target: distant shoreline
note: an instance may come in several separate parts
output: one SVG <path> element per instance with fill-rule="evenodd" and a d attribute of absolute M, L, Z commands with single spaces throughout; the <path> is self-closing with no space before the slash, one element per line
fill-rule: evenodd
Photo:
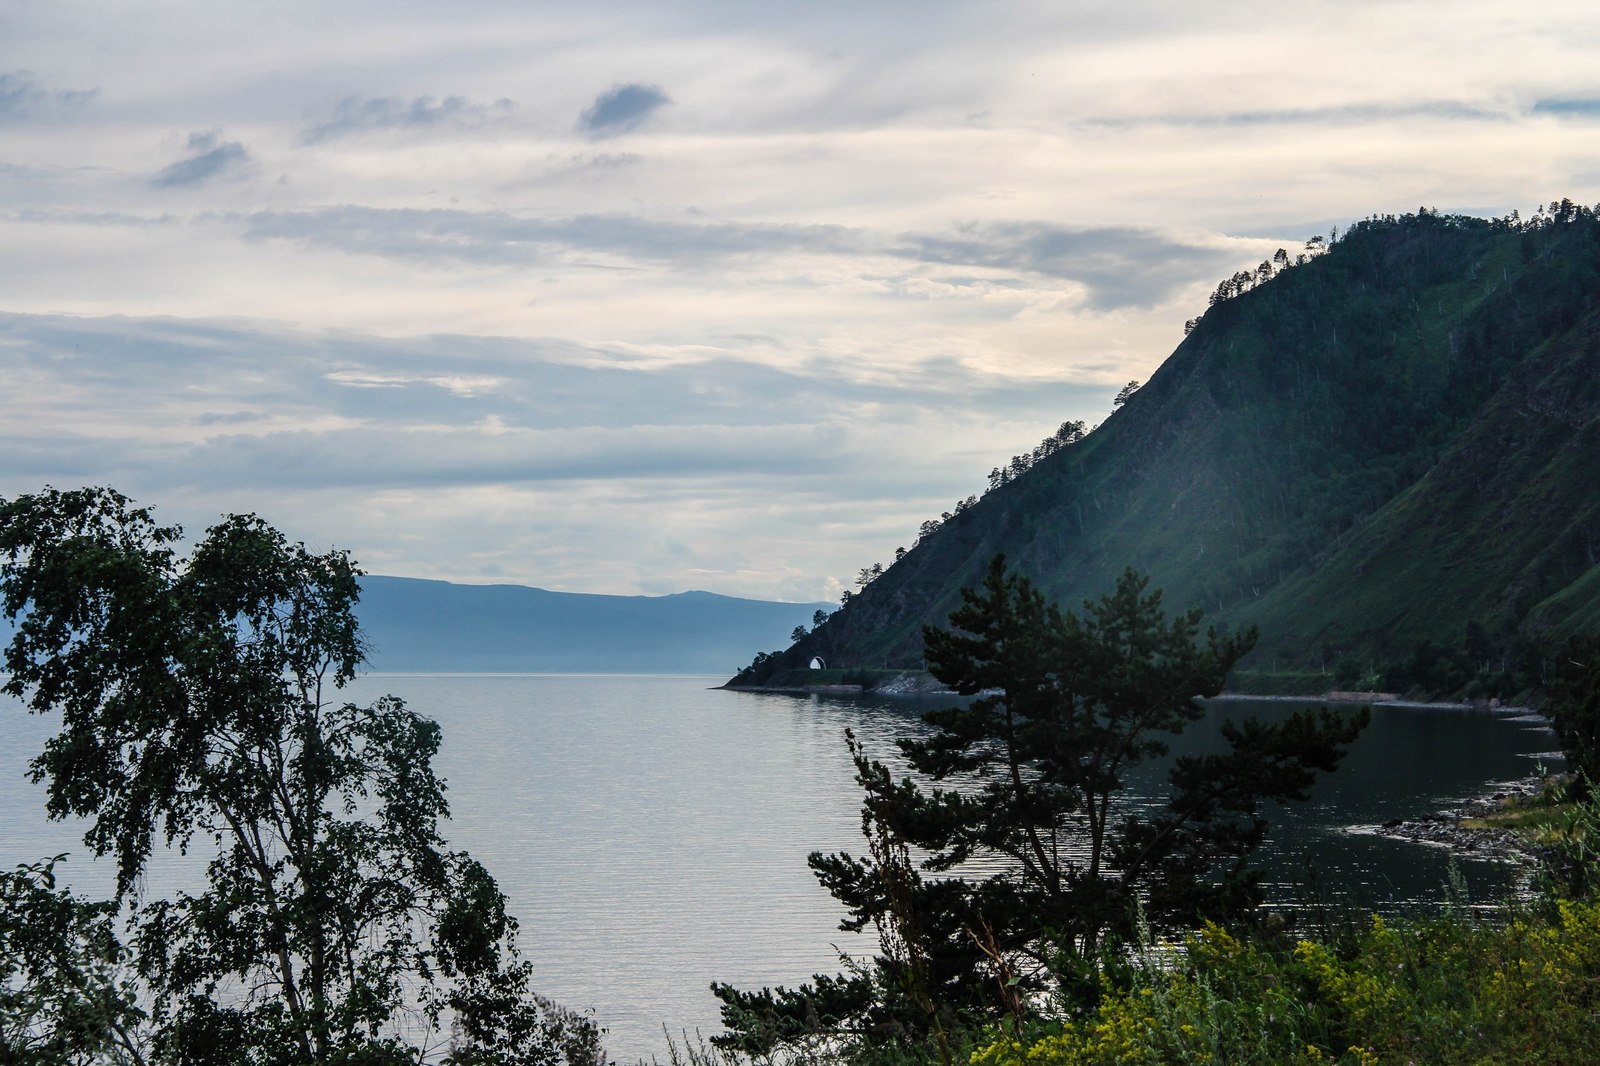
<path fill-rule="evenodd" d="M 1223 692 L 1212 698 L 1239 702 L 1349 704 L 1422 710 L 1481 710 L 1509 716 L 1519 715 L 1543 718 L 1535 709 L 1526 706 L 1503 704 L 1496 700 L 1458 701 L 1409 700 L 1393 693 L 1332 690 L 1318 695 L 1281 695 Z M 870 686 L 842 684 L 744 686 L 729 683 L 712 687 L 719 690 L 760 693 L 895 696 L 956 696 L 954 692 L 939 685 L 925 675 L 904 674 L 881 685 Z"/>

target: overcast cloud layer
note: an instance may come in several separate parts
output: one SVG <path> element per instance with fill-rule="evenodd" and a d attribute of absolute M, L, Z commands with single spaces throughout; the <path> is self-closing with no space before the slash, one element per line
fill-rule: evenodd
<path fill-rule="evenodd" d="M 1600 201 L 1600 12 L 1591 4 L 1420 3 L 812 4 L 60 3 L 0 8 L 0 495 L 86 483 L 111 484 L 196 529 L 228 510 L 255 510 L 313 546 L 343 545 L 376 572 L 598 592 L 711 591 L 796 601 L 835 596 L 858 569 L 913 541 L 919 523 L 983 487 L 987 471 L 1073 417 L 1098 422 L 1122 382 L 1148 377 L 1221 277 L 1359 216 L 1429 208 L 1496 215 L 1562 197 Z"/>

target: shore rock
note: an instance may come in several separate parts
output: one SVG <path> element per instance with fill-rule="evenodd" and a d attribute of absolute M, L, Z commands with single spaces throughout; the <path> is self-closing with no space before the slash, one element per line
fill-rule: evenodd
<path fill-rule="evenodd" d="M 1526 840 L 1512 831 L 1500 828 L 1465 826 L 1464 821 L 1484 818 L 1501 810 L 1504 800 L 1511 797 L 1532 797 L 1540 794 L 1544 786 L 1541 780 L 1532 779 L 1508 786 L 1488 797 L 1470 800 L 1458 807 L 1415 819 L 1392 819 L 1375 829 L 1382 836 L 1449 848 L 1475 858 L 1524 863 L 1534 859 L 1533 851 Z"/>

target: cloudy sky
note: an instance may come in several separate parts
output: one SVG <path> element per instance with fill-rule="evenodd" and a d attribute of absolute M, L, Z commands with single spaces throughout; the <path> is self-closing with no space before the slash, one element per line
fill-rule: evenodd
<path fill-rule="evenodd" d="M 1150 375 L 1221 277 L 1356 217 L 1428 207 L 1490 216 L 1557 198 L 1600 201 L 1600 8 L 1591 3 L 1229 2 L 1209 3 L 807 2 L 103 2 L 3 0 L 0 25 L 0 495 L 88 483 L 112 485 L 196 530 L 225 511 L 254 510 L 313 547 L 345 546 L 374 572 L 607 593 L 710 591 L 780 600 L 832 599 L 860 568 L 913 541 L 918 524 L 985 486 L 987 471 L 1071 419 L 1101 420 L 1118 385 Z"/>

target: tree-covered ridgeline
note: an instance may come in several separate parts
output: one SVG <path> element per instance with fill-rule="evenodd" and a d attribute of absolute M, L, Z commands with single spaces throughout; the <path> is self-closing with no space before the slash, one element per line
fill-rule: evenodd
<path fill-rule="evenodd" d="M 531 991 L 532 967 L 515 950 L 516 922 L 488 870 L 443 840 L 444 785 L 431 768 L 440 728 L 389 695 L 364 708 L 338 698 L 364 654 L 353 610 L 359 572 L 343 551 L 313 554 L 251 514 L 227 517 L 184 553 L 182 533 L 110 489 L 52 490 L 0 502 L 0 593 L 17 629 L 5 654 L 6 692 L 61 724 L 31 768 L 46 786 L 50 816 L 87 818 L 86 846 L 116 863 L 116 899 L 105 904 L 83 901 L 55 887 L 54 861 L 23 868 L 0 880 L 0 1062 L 223 1064 L 444 1063 L 523 1066 L 599 1061 L 598 1030 Z M 142 884 L 153 850 L 163 845 L 211 853 L 203 888 L 151 899 Z"/>
<path fill-rule="evenodd" d="M 1271 258 L 1263 261 L 1255 270 L 1240 271 L 1220 283 L 1208 299 L 1210 307 L 1238 296 L 1270 280 L 1280 272 L 1306 263 L 1327 250 L 1339 237 L 1335 227 L 1327 241 L 1317 234 L 1305 241 L 1304 251 L 1292 256 L 1280 247 Z M 1013 455 L 1007 463 L 994 467 L 989 473 L 987 491 L 994 491 L 1024 475 L 1036 464 L 1083 439 L 1094 429 L 1081 420 L 1071 420 L 1063 423 L 1031 450 Z M 930 536 L 945 522 L 976 504 L 980 496 L 972 495 L 957 502 L 953 509 L 920 524 L 917 540 Z M 1123 406 L 1142 385 L 1135 379 L 1121 387 L 1111 403 L 1113 411 Z M 857 588 L 863 588 L 886 570 L 884 564 L 876 563 L 861 570 L 856 582 Z M 1192 333 L 1204 315 L 1185 321 L 1184 336 Z M 904 557 L 908 550 L 903 547 L 896 549 L 895 562 Z M 848 603 L 848 591 L 843 601 Z"/>
<path fill-rule="evenodd" d="M 998 550 L 1025 566 L 1049 596 L 1071 603 L 1109 585 L 1126 564 L 1146 572 L 1174 603 L 1201 606 L 1222 625 L 1260 624 L 1265 635 L 1239 675 L 1270 691 L 1275 676 L 1320 691 L 1347 683 L 1439 694 L 1505 695 L 1546 684 L 1557 645 L 1600 617 L 1600 503 L 1589 489 L 1600 476 L 1600 220 L 1591 208 L 1560 200 L 1527 216 L 1483 219 L 1427 211 L 1363 219 L 1313 246 L 1323 250 L 1226 284 L 1167 361 L 1098 428 L 1038 457 L 940 520 L 853 593 L 845 607 L 742 683 L 791 677 L 815 656 L 846 671 L 920 669 L 922 627 L 945 617 Z"/>

